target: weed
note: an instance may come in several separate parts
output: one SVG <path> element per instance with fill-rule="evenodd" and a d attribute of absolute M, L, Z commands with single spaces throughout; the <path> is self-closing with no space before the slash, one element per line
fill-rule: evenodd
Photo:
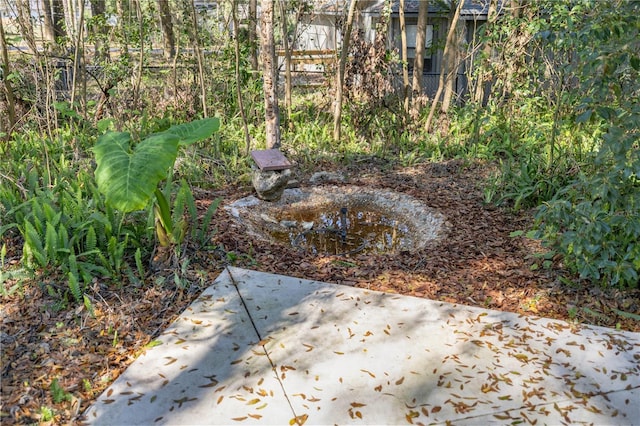
<path fill-rule="evenodd" d="M 58 404 L 65 401 L 71 401 L 73 397 L 70 393 L 66 392 L 59 383 L 58 379 L 54 378 L 50 385 L 50 392 L 54 403 Z"/>
<path fill-rule="evenodd" d="M 40 407 L 39 416 L 39 421 L 42 423 L 50 422 L 54 420 L 55 418 L 55 411 L 51 408 L 47 406 L 42 406 Z"/>
<path fill-rule="evenodd" d="M 232 251 L 228 251 L 230 252 L 226 252 L 227 263 L 228 262 L 231 266 L 235 265 L 238 259 L 238 255 L 234 252 Z"/>

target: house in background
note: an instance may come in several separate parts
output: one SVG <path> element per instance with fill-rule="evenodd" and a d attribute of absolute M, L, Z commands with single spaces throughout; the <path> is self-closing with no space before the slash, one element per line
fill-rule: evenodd
<path fill-rule="evenodd" d="M 304 17 L 295 49 L 302 51 L 335 51 L 341 44 L 341 21 L 346 17 L 347 0 L 328 0 L 318 2 L 311 13 Z M 423 79 L 424 92 L 431 97 L 435 94 L 442 65 L 444 45 L 449 27 L 450 13 L 450 0 L 429 0 L 428 21 L 424 56 Z M 467 54 L 474 43 L 474 38 L 480 26 L 488 20 L 489 0 L 464 0 L 457 28 L 460 64 L 454 86 L 459 97 L 467 91 L 466 71 L 471 64 Z M 357 16 L 354 25 L 364 36 L 365 40 L 371 42 L 375 39 L 377 25 L 388 2 L 384 0 L 359 0 Z M 405 0 L 404 14 L 406 27 L 408 64 L 411 74 L 415 55 L 415 51 L 419 0 Z M 401 51 L 401 36 L 399 16 L 399 0 L 394 0 L 391 4 L 390 20 L 388 30 L 388 48 Z M 307 65 L 307 71 L 323 69 L 317 64 Z"/>

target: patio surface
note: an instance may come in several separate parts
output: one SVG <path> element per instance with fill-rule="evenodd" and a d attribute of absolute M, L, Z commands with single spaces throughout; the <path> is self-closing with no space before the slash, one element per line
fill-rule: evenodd
<path fill-rule="evenodd" d="M 87 422 L 95 425 L 294 424 L 512 424 L 640 424 L 640 334 L 593 326 L 576 326 L 565 322 L 391 294 L 229 267 L 157 340 L 161 343 L 142 354 L 85 412 Z"/>

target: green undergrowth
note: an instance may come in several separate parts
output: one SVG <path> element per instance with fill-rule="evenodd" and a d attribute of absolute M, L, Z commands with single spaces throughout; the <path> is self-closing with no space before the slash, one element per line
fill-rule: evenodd
<path fill-rule="evenodd" d="M 522 234 L 537 237 L 567 272 L 564 281 L 590 285 L 637 288 L 640 270 L 640 165 L 639 145 L 640 111 L 637 100 L 640 95 L 640 28 L 637 3 L 612 0 L 564 3 L 547 0 L 538 0 L 530 16 L 502 17 L 501 25 L 486 39 L 503 55 L 502 62 L 520 61 L 519 52 L 510 50 L 512 40 L 525 40 L 532 55 L 516 69 L 500 68 L 491 60 L 478 67 L 496 80 L 487 102 L 465 101 L 438 115 L 429 132 L 423 128 L 429 105 L 416 112 L 405 113 L 400 100 L 389 95 L 368 103 L 349 98 L 344 106 L 340 141 L 333 141 L 332 100 L 325 88 L 295 93 L 290 115 L 281 107 L 282 150 L 297 163 L 300 172 L 313 172 L 325 167 L 348 167 L 371 159 L 385 167 L 405 167 L 454 159 L 489 163 L 497 170 L 482 185 L 484 202 L 533 213 L 536 227 Z M 0 238 L 4 247 L 11 243 L 21 246 L 20 274 L 28 269 L 56 273 L 64 278 L 65 285 L 50 288 L 61 299 L 84 304 L 85 289 L 97 275 L 115 282 L 143 282 L 159 239 L 166 236 L 176 256 L 173 266 L 187 264 L 185 244 L 203 248 L 208 224 L 197 212 L 193 188 L 215 189 L 230 185 L 249 185 L 251 172 L 250 150 L 266 148 L 260 78 L 242 66 L 241 81 L 244 112 L 237 101 L 235 85 L 230 83 L 232 56 L 224 50 L 223 65 L 208 91 L 208 110 L 220 118 L 220 130 L 182 147 L 170 160 L 154 193 L 157 204 L 125 214 L 110 205 L 96 185 L 94 147 L 105 133 L 122 137 L 123 149 L 135 152 L 137 146 L 201 115 L 194 93 L 186 91 L 183 104 L 174 99 L 155 110 L 153 96 L 143 97 L 136 107 L 124 103 L 125 86 L 113 92 L 113 104 L 127 107 L 110 109 L 111 116 L 98 120 L 96 102 L 88 103 L 82 115 L 78 106 L 59 101 L 52 107 L 52 123 L 24 120 L 19 131 L 2 136 L 0 172 Z M 4 270 L 0 280 L 3 295 L 16 288 L 11 280 Z M 144 87 L 150 94 L 162 92 L 153 79 L 145 77 Z M 19 252 L 4 249 L 3 262 L 8 254 Z"/>
<path fill-rule="evenodd" d="M 86 289 L 97 277 L 119 286 L 126 282 L 136 285 L 144 281 L 156 243 L 153 209 L 148 205 L 138 211 L 127 213 L 114 207 L 99 190 L 95 176 L 95 161 L 91 152 L 99 135 L 97 129 L 82 129 L 72 126 L 54 132 L 52 139 L 33 131 L 17 134 L 0 148 L 5 159 L 0 168 L 2 183 L 0 187 L 0 235 L 3 270 L 0 281 L 1 293 L 6 295 L 20 290 L 21 283 L 28 283 L 33 272 L 43 273 L 65 284 L 47 284 L 47 292 L 63 304 L 84 304 L 90 309 L 90 302 L 86 296 Z M 182 179 L 165 179 L 162 187 L 166 194 L 168 216 L 174 223 L 180 223 L 185 217 L 189 222 L 188 231 L 180 235 L 180 242 L 187 242 L 198 247 L 207 246 L 211 237 L 208 227 L 219 201 L 214 201 L 202 217 L 198 212 L 189 181 Z M 20 267 L 13 271 L 5 271 L 7 244 L 19 244 L 22 251 L 12 250 L 13 253 L 21 253 Z M 165 130 L 169 128 L 165 119 L 151 123 L 142 123 L 138 134 L 152 130 Z M 107 187 L 117 183 L 113 178 L 108 177 Z"/>

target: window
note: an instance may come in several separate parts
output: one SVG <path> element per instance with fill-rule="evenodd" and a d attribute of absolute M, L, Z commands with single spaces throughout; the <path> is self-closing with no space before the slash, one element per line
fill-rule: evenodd
<path fill-rule="evenodd" d="M 407 47 L 409 49 L 415 49 L 416 44 L 417 32 L 417 25 L 410 24 L 406 25 Z M 431 54 L 426 50 L 431 47 L 433 39 L 433 26 L 428 24 L 426 29 L 425 52 L 425 56 Z"/>
<path fill-rule="evenodd" d="M 428 56 L 423 58 L 423 74 L 428 74 L 433 73 L 433 62 L 431 56 Z M 407 66 L 410 75 L 413 71 L 414 65 L 414 61 L 413 59 L 409 59 Z"/>
<path fill-rule="evenodd" d="M 433 65 L 431 49 L 433 41 L 433 25 L 427 25 L 426 31 L 425 50 L 423 56 L 423 73 L 426 74 L 433 72 Z M 417 25 L 413 24 L 408 24 L 406 27 L 408 58 L 409 59 L 408 64 L 409 72 L 413 72 L 413 60 L 415 57 L 415 51 L 417 32 Z"/>

